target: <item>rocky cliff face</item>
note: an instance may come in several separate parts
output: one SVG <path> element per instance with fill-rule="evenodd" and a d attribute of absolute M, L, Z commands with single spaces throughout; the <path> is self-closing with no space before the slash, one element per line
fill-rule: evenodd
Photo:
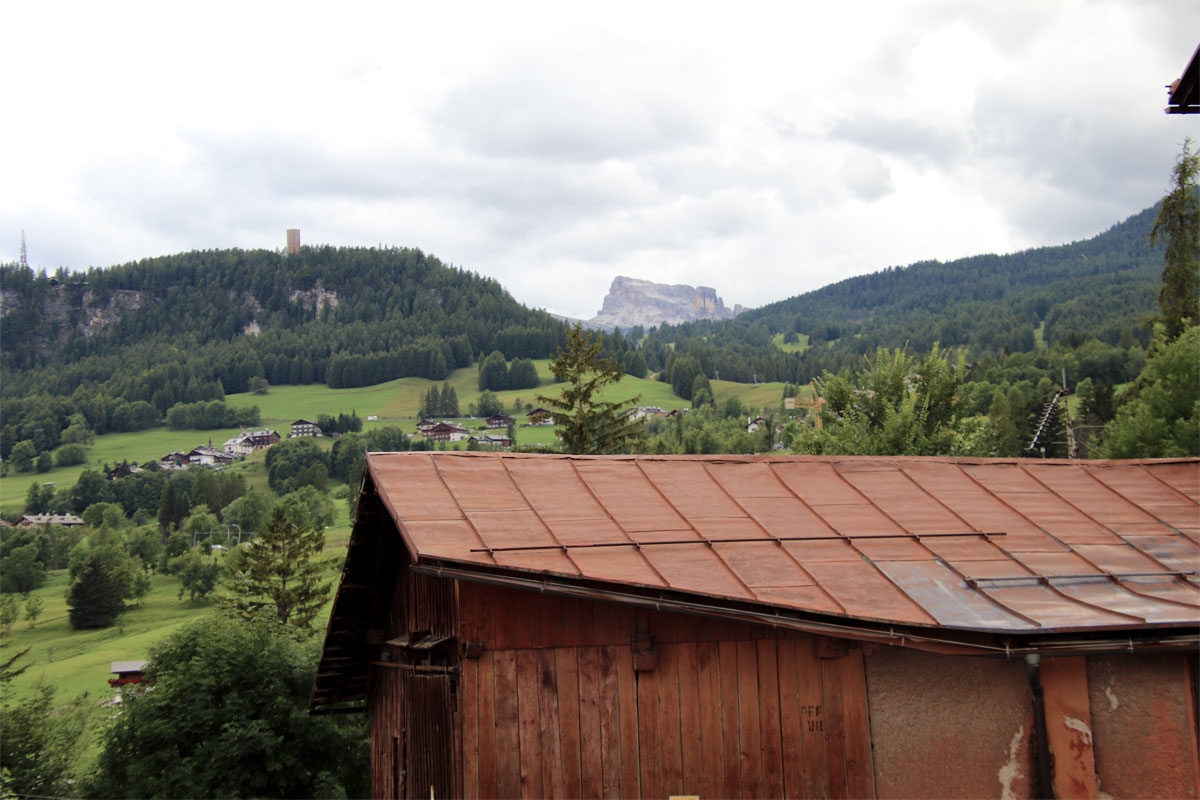
<path fill-rule="evenodd" d="M 701 319 L 732 319 L 744 309 L 736 304 L 732 310 L 726 308 L 714 288 L 659 284 L 634 278 L 619 276 L 614 279 L 598 315 L 586 323 L 591 328 L 628 328 L 638 325 L 650 327 L 666 323 L 674 324 Z"/>

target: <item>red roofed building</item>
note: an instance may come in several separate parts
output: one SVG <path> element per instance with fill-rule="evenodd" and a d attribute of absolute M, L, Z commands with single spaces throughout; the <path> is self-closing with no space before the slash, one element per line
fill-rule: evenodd
<path fill-rule="evenodd" d="M 370 454 L 355 524 L 310 703 L 314 712 L 362 709 L 371 715 L 373 792 L 376 796 L 869 797 L 1196 796 L 1200 791 L 1195 687 L 1200 636 L 1200 459 L 1131 462 L 791 456 L 584 456 L 425 452 Z"/>

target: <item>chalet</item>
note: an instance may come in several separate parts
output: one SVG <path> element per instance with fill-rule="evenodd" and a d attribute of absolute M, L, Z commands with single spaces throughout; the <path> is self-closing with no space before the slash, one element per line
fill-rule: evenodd
<path fill-rule="evenodd" d="M 421 419 L 417 424 L 417 433 L 424 435 L 429 430 L 435 427 L 440 423 L 436 420 L 428 419 Z"/>
<path fill-rule="evenodd" d="M 291 424 L 291 437 L 319 437 L 323 435 L 321 430 L 317 423 L 306 419 L 298 419 Z"/>
<path fill-rule="evenodd" d="M 17 526 L 57 525 L 67 527 L 71 527 L 80 526 L 84 524 L 83 520 L 77 516 L 70 514 L 35 514 L 31 515 L 24 515 L 17 521 Z"/>
<path fill-rule="evenodd" d="M 184 469 L 190 462 L 188 454 L 181 451 L 172 451 L 158 461 L 160 469 Z"/>
<path fill-rule="evenodd" d="M 511 438 L 506 435 L 484 435 L 471 436 L 471 441 L 475 442 L 483 448 L 498 449 L 506 449 L 511 447 L 512 442 Z"/>
<path fill-rule="evenodd" d="M 264 449 L 280 441 L 281 437 L 276 431 L 269 429 L 254 431 L 247 433 L 251 441 L 252 448 L 256 450 Z"/>
<path fill-rule="evenodd" d="M 1200 790 L 1195 684 L 1200 631 L 1200 460 L 1090 461 L 788 456 L 595 456 L 425 452 L 368 454 L 360 502 L 310 701 L 314 713 L 364 711 L 370 715 L 374 797 L 518 796 L 735 797 L 1197 796 Z"/>
<path fill-rule="evenodd" d="M 421 432 L 423 435 L 432 441 L 439 441 L 443 442 L 452 441 L 462 441 L 470 438 L 470 432 L 464 427 L 451 423 L 443 421 Z"/>
<path fill-rule="evenodd" d="M 235 457 L 226 451 L 208 446 L 201 446 L 194 449 L 187 454 L 187 464 L 208 467 L 216 467 L 228 465 L 234 461 Z"/>
<path fill-rule="evenodd" d="M 515 424 L 515 418 L 504 414 L 495 414 L 486 418 L 486 424 L 489 429 L 503 428 L 503 429 Z"/>
<path fill-rule="evenodd" d="M 526 415 L 528 424 L 534 426 L 545 426 L 554 425 L 554 420 L 553 411 L 540 407 L 532 410 Z"/>
<path fill-rule="evenodd" d="M 762 416 L 748 419 L 746 431 L 750 433 L 754 433 L 760 430 L 768 421 Z"/>
<path fill-rule="evenodd" d="M 254 451 L 254 441 L 252 436 L 248 432 L 243 432 L 224 442 L 222 448 L 225 452 L 235 456 L 244 456 L 248 455 Z"/>
<path fill-rule="evenodd" d="M 666 418 L 669 412 L 659 407 L 653 406 L 639 406 L 630 410 L 628 415 L 630 419 L 635 421 L 651 417 L 657 417 Z"/>

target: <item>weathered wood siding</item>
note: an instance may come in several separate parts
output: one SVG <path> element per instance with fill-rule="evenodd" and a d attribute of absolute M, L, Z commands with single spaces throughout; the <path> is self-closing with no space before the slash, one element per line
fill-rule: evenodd
<path fill-rule="evenodd" d="M 708 797 L 872 797 L 874 789 L 862 654 L 825 641 L 780 633 L 768 628 L 663 612 L 641 611 L 612 603 L 564 598 L 464 582 L 459 589 L 462 641 L 484 644 L 481 657 L 461 660 L 456 727 L 461 731 L 462 792 L 469 797 L 662 797 L 681 794 Z M 653 667 L 635 670 L 634 634 L 653 644 Z"/>

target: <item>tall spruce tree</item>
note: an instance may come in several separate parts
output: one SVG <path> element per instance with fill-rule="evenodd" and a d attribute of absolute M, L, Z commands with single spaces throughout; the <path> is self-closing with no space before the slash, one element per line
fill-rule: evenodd
<path fill-rule="evenodd" d="M 1200 324 L 1200 194 L 1198 190 L 1200 175 L 1200 154 L 1190 152 L 1191 139 L 1184 140 L 1182 151 L 1173 170 L 1173 188 L 1163 199 L 1156 219 L 1150 233 L 1151 245 L 1165 239 L 1164 267 L 1159 302 L 1168 340 L 1176 339 L 1189 325 Z"/>
<path fill-rule="evenodd" d="M 597 395 L 604 387 L 617 382 L 623 377 L 623 371 L 614 359 L 600 357 L 601 339 L 584 334 L 581 324 L 577 324 L 568 332 L 566 350 L 559 351 L 549 366 L 557 381 L 567 384 L 559 396 L 538 396 L 538 401 L 553 411 L 557 426 L 556 435 L 560 438 L 564 450 L 573 454 L 615 454 L 632 451 L 643 438 L 642 423 L 629 419 L 629 407 L 638 402 L 640 396 L 617 402 L 598 400 Z"/>
<path fill-rule="evenodd" d="M 227 592 L 220 600 L 221 607 L 239 618 L 250 619 L 266 617 L 308 632 L 312 621 L 328 598 L 329 582 L 323 578 L 328 568 L 317 559 L 324 546 L 323 530 L 310 520 L 298 519 L 281 503 L 275 506 L 260 536 L 245 546 L 241 568 L 236 570 L 226 581 Z"/>
<path fill-rule="evenodd" d="M 103 628 L 113 624 L 124 608 L 125 583 L 106 562 L 101 552 L 93 551 L 88 561 L 74 581 L 68 593 L 67 604 L 70 608 L 69 619 L 71 626 L 76 629 Z"/>

